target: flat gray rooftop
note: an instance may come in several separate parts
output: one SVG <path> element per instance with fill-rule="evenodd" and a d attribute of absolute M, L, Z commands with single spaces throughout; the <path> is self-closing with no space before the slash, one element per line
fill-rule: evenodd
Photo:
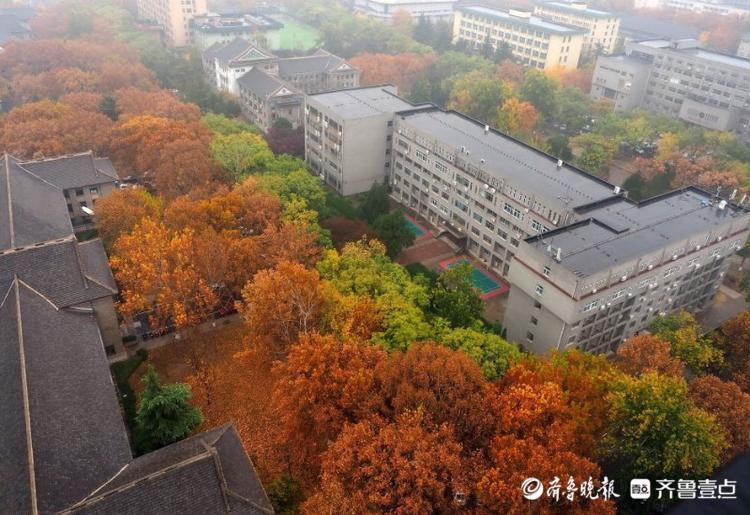
<path fill-rule="evenodd" d="M 328 108 L 344 119 L 351 119 L 379 115 L 385 113 L 394 113 L 415 108 L 414 105 L 396 96 L 396 88 L 392 86 L 373 86 L 328 92 L 310 95 L 307 98 Z"/>
<path fill-rule="evenodd" d="M 709 194 L 694 188 L 688 188 L 638 204 L 623 198 L 581 213 L 589 220 L 525 240 L 542 252 L 546 252 L 547 245 L 561 249 L 561 264 L 580 277 L 587 277 L 687 239 L 694 235 L 726 223 L 732 218 L 743 216 L 744 212 L 730 205 L 721 210 Z"/>
<path fill-rule="evenodd" d="M 554 1 L 548 2 L 539 2 L 539 6 L 548 6 L 563 11 L 573 13 L 584 13 L 589 16 L 600 18 L 616 17 L 615 14 L 605 11 L 589 8 L 588 6 L 584 8 L 579 8 L 575 7 L 568 2 L 558 2 Z"/>
<path fill-rule="evenodd" d="M 557 159 L 532 148 L 499 132 L 491 130 L 486 134 L 482 124 L 454 112 L 445 112 L 437 109 L 400 115 L 408 124 L 446 144 L 457 147 L 464 146 L 470 152 L 471 160 L 478 162 L 484 158 L 486 162 L 483 168 L 485 172 L 499 179 L 507 178 L 512 184 L 530 193 L 568 203 L 571 208 L 601 200 L 613 196 L 613 186 L 566 164 L 557 169 Z"/>
<path fill-rule="evenodd" d="M 586 32 L 584 29 L 576 27 L 546 21 L 536 16 L 522 17 L 512 15 L 507 11 L 498 10 L 486 7 L 478 6 L 469 6 L 465 7 L 460 7 L 459 10 L 471 14 L 484 16 L 498 20 L 510 22 L 514 24 L 526 26 L 548 32 L 563 34 L 569 34 L 582 33 Z"/>

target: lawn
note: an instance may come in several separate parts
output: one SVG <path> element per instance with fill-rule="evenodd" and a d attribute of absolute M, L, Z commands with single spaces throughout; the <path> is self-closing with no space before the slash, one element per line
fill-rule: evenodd
<path fill-rule="evenodd" d="M 272 17 L 276 20 L 284 24 L 284 28 L 280 32 L 279 50 L 308 50 L 317 46 L 318 40 L 318 31 L 312 27 L 290 17 L 282 15 Z"/>

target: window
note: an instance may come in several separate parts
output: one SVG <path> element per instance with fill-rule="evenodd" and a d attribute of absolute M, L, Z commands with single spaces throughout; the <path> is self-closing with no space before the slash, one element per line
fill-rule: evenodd
<path fill-rule="evenodd" d="M 530 342 L 533 342 L 534 340 L 534 334 L 530 332 L 527 332 L 526 336 L 526 340 Z"/>
<path fill-rule="evenodd" d="M 83 196 L 84 192 L 83 189 L 79 188 L 80 189 L 76 189 L 76 196 Z"/>
<path fill-rule="evenodd" d="M 536 317 L 532 316 L 530 319 L 530 321 L 531 325 L 536 326 L 538 325 L 538 319 Z"/>
<path fill-rule="evenodd" d="M 531 225 L 533 230 L 537 232 L 542 232 L 542 225 L 539 221 L 535 220 L 532 220 Z"/>
<path fill-rule="evenodd" d="M 534 303 L 534 308 L 540 310 L 542 306 L 540 302 L 536 301 Z"/>
<path fill-rule="evenodd" d="M 544 288 L 543 285 L 539 284 L 537 284 L 535 288 L 535 292 L 536 294 L 541 296 L 544 292 Z"/>
<path fill-rule="evenodd" d="M 504 211 L 511 215 L 513 217 L 519 220 L 523 220 L 523 216 L 520 210 L 517 208 L 508 203 L 505 203 L 504 207 Z"/>
<path fill-rule="evenodd" d="M 424 161 L 427 161 L 428 157 L 427 158 L 427 153 L 421 151 L 417 149 L 415 152 L 416 153 L 416 157 Z"/>
<path fill-rule="evenodd" d="M 599 301 L 597 300 L 593 300 L 584 305 L 582 312 L 586 312 L 590 311 L 598 306 Z"/>
<path fill-rule="evenodd" d="M 544 276 L 549 277 L 551 273 L 551 269 L 547 266 L 546 265 L 543 269 L 543 275 L 546 275 Z"/>

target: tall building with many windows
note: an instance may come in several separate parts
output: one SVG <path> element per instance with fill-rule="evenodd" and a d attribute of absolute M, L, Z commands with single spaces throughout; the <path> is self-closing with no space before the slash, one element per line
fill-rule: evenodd
<path fill-rule="evenodd" d="M 515 60 L 525 65 L 541 69 L 560 67 L 567 69 L 576 69 L 583 46 L 586 29 L 548 21 L 523 10 L 513 9 L 505 11 L 479 6 L 466 6 L 457 8 L 454 15 L 453 38 L 454 43 L 463 41 L 475 49 L 482 49 L 488 45 L 497 50 L 503 45 L 507 45 L 513 55 Z"/>
<path fill-rule="evenodd" d="M 148 20 L 156 23 L 162 26 L 164 42 L 168 47 L 181 47 L 191 44 L 191 21 L 194 16 L 207 13 L 207 0 L 137 0 L 137 14 L 139 19 Z"/>
<path fill-rule="evenodd" d="M 615 100 L 617 107 L 624 110 L 639 107 L 712 130 L 733 131 L 746 142 L 750 142 L 750 60 L 701 49 L 697 40 L 668 41 L 664 39 L 626 43 L 625 55 L 616 57 L 603 56 L 598 59 L 593 76 L 591 95 L 593 99 L 608 98 Z"/>
<path fill-rule="evenodd" d="M 586 30 L 583 40 L 582 53 L 587 54 L 600 53 L 609 54 L 615 50 L 618 39 L 620 19 L 616 14 L 605 11 L 589 8 L 587 3 L 579 1 L 562 1 L 543 1 L 535 5 L 533 13 L 540 17 L 558 23 L 579 27 Z"/>
<path fill-rule="evenodd" d="M 453 13 L 453 8 L 458 0 L 353 0 L 351 3 L 353 11 L 374 19 L 387 23 L 392 23 L 394 18 L 400 12 L 409 14 L 414 21 L 422 17 L 432 22 L 437 21 L 449 21 Z"/>
<path fill-rule="evenodd" d="M 646 328 L 656 315 L 681 309 L 699 311 L 711 303 L 728 265 L 727 257 L 745 245 L 750 224 L 750 212 L 743 207 L 746 197 L 736 203 L 737 192 L 725 192 L 727 199 L 695 188 L 686 188 L 638 203 L 629 200 L 624 190 L 461 114 L 429 105 L 413 106 L 397 98 L 391 89 L 380 87 L 309 96 L 307 110 L 306 157 L 310 166 L 341 193 L 350 194 L 366 190 L 375 181 L 388 181 L 392 198 L 433 228 L 435 234 L 447 236 L 492 271 L 508 279 L 511 289 L 504 321 L 509 339 L 537 352 L 576 346 L 595 352 L 612 352 L 626 338 Z"/>

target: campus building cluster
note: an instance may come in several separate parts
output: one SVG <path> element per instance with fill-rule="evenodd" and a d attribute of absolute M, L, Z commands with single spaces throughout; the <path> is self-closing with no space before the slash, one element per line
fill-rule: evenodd
<path fill-rule="evenodd" d="M 1 513 L 274 513 L 270 503 L 232 425 L 226 425 L 138 457 L 133 455 L 106 356 L 122 345 L 113 300 L 118 291 L 100 239 L 78 242 L 70 219 L 70 192 L 91 176 L 91 186 L 101 184 L 90 168 L 103 163 L 87 154 L 30 162 L 5 154 L 0 159 L 0 371 L 2 386 L 0 390 L 0 441 Z"/>
<path fill-rule="evenodd" d="M 280 48 L 281 31 L 284 27 L 283 23 L 258 13 L 230 13 L 220 14 L 211 12 L 193 17 L 190 24 L 191 42 L 201 53 L 216 43 L 226 44 L 238 37 L 267 48 Z"/>
<path fill-rule="evenodd" d="M 295 128 L 303 123 L 302 110 L 305 95 L 324 91 L 345 89 L 359 86 L 360 73 L 343 59 L 321 49 L 308 56 L 280 58 L 260 46 L 241 38 L 236 38 L 228 43 L 215 43 L 202 53 L 203 66 L 209 82 L 218 90 L 227 92 L 239 97 L 244 116 L 265 131 L 281 118 L 287 119 Z"/>
<path fill-rule="evenodd" d="M 400 14 L 408 14 L 413 20 L 424 18 L 430 22 L 451 20 L 454 7 L 458 0 L 353 0 L 351 4 L 353 12 L 390 24 Z"/>
<path fill-rule="evenodd" d="M 733 131 L 745 142 L 750 142 L 750 60 L 701 49 L 697 40 L 649 40 L 626 44 L 624 54 L 613 56 L 599 56 L 592 79 L 591 97 L 595 99 L 612 99 L 617 109 L 626 110 L 640 108 L 677 119 L 712 130 Z"/>
<path fill-rule="evenodd" d="M 448 236 L 490 270 L 510 281 L 511 289 L 504 323 L 509 339 L 540 353 L 552 347 L 578 346 L 594 352 L 611 352 L 626 338 L 644 329 L 657 314 L 683 308 L 699 311 L 711 302 L 727 265 L 727 257 L 745 244 L 750 216 L 733 193 L 727 200 L 691 187 L 640 203 L 628 201 L 626 191 L 459 113 L 427 105 L 413 105 L 398 97 L 392 87 L 368 87 L 308 96 L 306 103 L 306 159 L 313 171 L 344 196 L 365 191 L 375 182 L 389 184 L 392 198 L 433 227 L 435 234 Z"/>

